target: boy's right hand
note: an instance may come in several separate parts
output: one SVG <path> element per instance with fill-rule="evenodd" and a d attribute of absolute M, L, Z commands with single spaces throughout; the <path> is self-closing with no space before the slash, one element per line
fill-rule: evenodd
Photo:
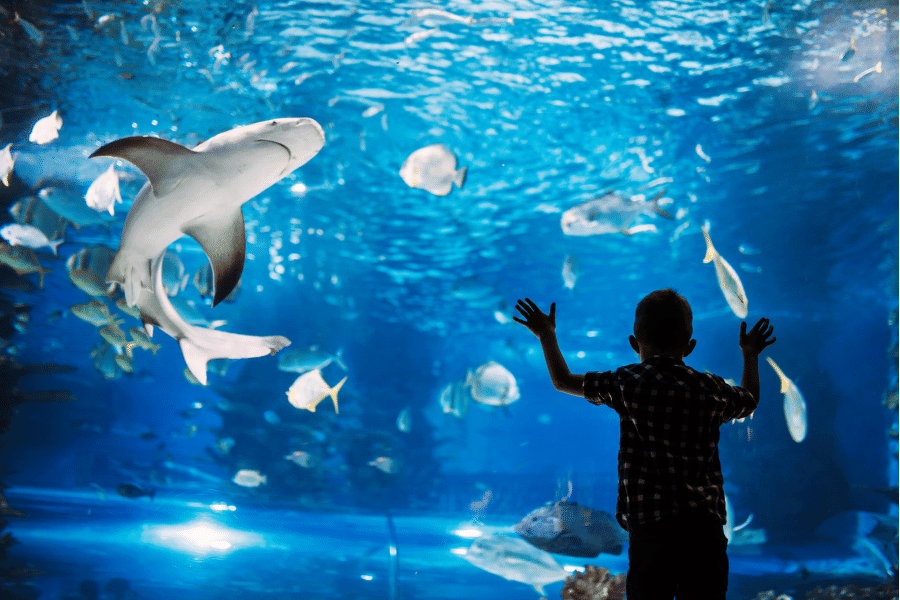
<path fill-rule="evenodd" d="M 528 297 L 523 300 L 518 300 L 515 308 L 525 319 L 523 320 L 517 317 L 513 317 L 514 321 L 525 326 L 536 336 L 540 339 L 542 336 L 555 331 L 555 302 L 551 304 L 549 315 L 542 312 Z"/>
<path fill-rule="evenodd" d="M 749 333 L 746 330 L 746 322 L 741 322 L 739 342 L 740 347 L 745 354 L 751 354 L 757 356 L 767 347 L 775 342 L 776 338 L 767 339 L 773 332 L 773 327 L 769 326 L 769 320 L 765 318 L 761 318 L 754 326 Z"/>

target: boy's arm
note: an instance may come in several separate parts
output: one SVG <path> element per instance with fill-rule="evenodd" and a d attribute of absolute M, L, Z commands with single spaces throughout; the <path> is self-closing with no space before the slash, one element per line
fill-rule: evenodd
<path fill-rule="evenodd" d="M 571 374 L 559 347 L 555 332 L 555 303 L 551 304 L 549 315 L 543 313 L 530 299 L 518 300 L 516 308 L 525 320 L 513 316 L 513 320 L 527 327 L 540 340 L 546 364 L 554 387 L 559 391 L 573 395 L 583 397 L 584 374 Z"/>
<path fill-rule="evenodd" d="M 758 404 L 760 397 L 760 388 L 758 366 L 758 356 L 764 349 L 775 342 L 777 338 L 767 339 L 773 332 L 773 327 L 769 327 L 769 319 L 761 318 L 748 334 L 746 330 L 746 323 L 742 321 L 740 331 L 739 344 L 743 354 L 743 369 L 741 387 L 750 392 Z"/>

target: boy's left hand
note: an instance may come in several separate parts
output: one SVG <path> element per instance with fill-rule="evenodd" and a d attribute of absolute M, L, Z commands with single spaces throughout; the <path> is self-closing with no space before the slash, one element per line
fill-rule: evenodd
<path fill-rule="evenodd" d="M 532 333 L 540 339 L 542 336 L 555 331 L 555 302 L 551 304 L 549 315 L 542 312 L 528 297 L 523 300 L 518 300 L 515 308 L 525 318 L 524 320 L 517 317 L 513 317 L 514 321 L 523 325 L 529 329 Z"/>

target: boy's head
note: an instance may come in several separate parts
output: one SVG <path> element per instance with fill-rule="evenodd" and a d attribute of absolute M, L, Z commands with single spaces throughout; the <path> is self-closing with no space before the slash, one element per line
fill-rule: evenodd
<path fill-rule="evenodd" d="M 688 301 L 674 290 L 668 288 L 651 292 L 638 303 L 635 311 L 634 338 L 641 348 L 634 348 L 645 358 L 642 354 L 680 354 L 685 357 L 693 349 L 692 332 L 692 312 Z"/>

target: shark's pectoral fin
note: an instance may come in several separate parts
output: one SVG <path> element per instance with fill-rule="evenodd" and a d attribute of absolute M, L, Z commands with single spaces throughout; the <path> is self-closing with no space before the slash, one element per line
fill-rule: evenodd
<path fill-rule="evenodd" d="M 147 136 L 134 136 L 120 139 L 105 145 L 93 152 L 90 157 L 103 156 L 121 158 L 133 164 L 149 178 L 154 194 L 158 197 L 165 196 L 173 191 L 182 180 L 187 169 L 185 164 L 197 153 L 174 142 Z"/>
<path fill-rule="evenodd" d="M 206 369 L 209 358 L 208 353 L 203 350 L 187 338 L 182 338 L 179 342 L 185 361 L 192 375 L 203 385 L 207 385 L 207 374 Z"/>
<path fill-rule="evenodd" d="M 184 225 L 181 231 L 197 240 L 207 255 L 212 268 L 214 293 L 213 302 L 214 307 L 232 292 L 239 282 L 244 264 L 246 243 L 244 219 L 240 207 L 232 212 L 204 215 Z"/>

